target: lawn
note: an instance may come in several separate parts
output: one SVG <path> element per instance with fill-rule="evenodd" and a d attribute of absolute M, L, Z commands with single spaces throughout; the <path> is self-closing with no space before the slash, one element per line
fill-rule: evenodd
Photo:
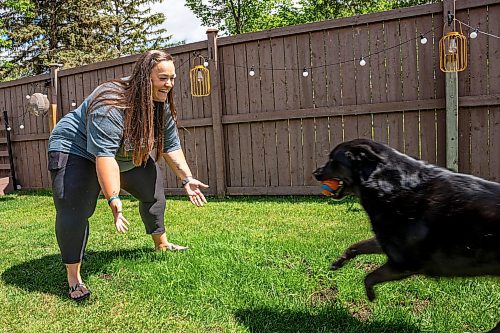
<path fill-rule="evenodd" d="M 99 200 L 96 212 L 91 219 L 90 236 L 83 268 L 83 278 L 93 293 L 91 299 L 80 305 L 68 300 L 64 268 L 60 260 L 54 232 L 54 209 L 50 192 L 23 192 L 0 197 L 0 332 L 263 332 L 337 332 L 341 333 L 396 332 L 478 332 L 493 328 L 500 317 L 500 283 L 496 278 L 452 279 L 435 279 L 415 277 L 403 281 L 386 283 L 376 287 L 377 299 L 371 303 L 366 298 L 362 282 L 364 274 L 385 261 L 382 255 L 360 256 L 337 272 L 328 271 L 329 263 L 351 243 L 369 237 L 371 233 L 366 215 L 356 201 L 335 202 L 321 197 L 251 197 L 209 198 L 209 204 L 202 208 L 193 207 L 185 198 L 168 198 L 167 227 L 170 240 L 191 248 L 183 253 L 154 253 L 151 239 L 146 235 L 138 213 L 138 203 L 132 198 L 124 198 L 124 214 L 131 223 L 130 231 L 124 236 L 115 232 L 110 211 L 103 199 Z"/>

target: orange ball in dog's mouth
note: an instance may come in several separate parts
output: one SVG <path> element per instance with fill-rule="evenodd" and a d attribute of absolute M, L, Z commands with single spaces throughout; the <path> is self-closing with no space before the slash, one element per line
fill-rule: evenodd
<path fill-rule="evenodd" d="M 321 187 L 321 193 L 326 196 L 331 196 L 341 187 L 341 183 L 339 180 L 335 179 L 331 179 L 329 180 L 323 181 Z"/>

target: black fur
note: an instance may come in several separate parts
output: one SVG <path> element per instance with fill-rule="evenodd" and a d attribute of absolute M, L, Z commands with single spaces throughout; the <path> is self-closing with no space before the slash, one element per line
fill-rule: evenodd
<path fill-rule="evenodd" d="M 412 158 L 382 144 L 366 139 L 357 139 L 338 145 L 330 154 L 328 162 L 313 173 L 318 181 L 337 179 L 343 184 L 332 196 L 338 200 L 350 193 L 358 196 L 369 217 L 375 237 L 352 245 L 332 265 L 332 269 L 338 269 L 347 261 L 359 254 L 382 253 L 387 254 L 387 262 L 365 277 L 366 294 L 371 301 L 376 297 L 372 286 L 382 282 L 401 279 L 416 274 L 439 277 L 492 275 L 500 277 L 500 184 L 472 176 L 453 172 Z M 500 324 L 490 332 L 500 332 Z"/>

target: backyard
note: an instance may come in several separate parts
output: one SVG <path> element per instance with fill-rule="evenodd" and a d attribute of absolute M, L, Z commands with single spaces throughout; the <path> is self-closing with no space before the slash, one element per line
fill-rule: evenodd
<path fill-rule="evenodd" d="M 373 303 L 367 300 L 362 282 L 365 274 L 384 261 L 384 257 L 377 255 L 358 257 L 339 271 L 328 271 L 329 264 L 351 243 L 369 237 L 371 233 L 367 217 L 355 199 L 337 202 L 320 197 L 289 196 L 283 197 L 239 197 L 211 198 L 204 208 L 196 208 L 184 197 L 168 198 L 166 218 L 169 240 L 190 247 L 189 251 L 155 253 L 150 238 L 146 236 L 137 210 L 138 202 L 131 198 L 124 198 L 124 214 L 131 223 L 129 233 L 122 235 L 115 232 L 110 211 L 104 200 L 100 199 L 96 212 L 90 220 L 90 236 L 83 268 L 83 278 L 94 294 L 80 305 L 68 299 L 65 274 L 54 234 L 54 208 L 50 191 L 18 192 L 0 198 L 0 332 L 340 332 L 344 333 L 391 332 L 480 332 L 494 327 L 500 315 L 500 286 L 495 278 L 448 279 L 412 278 L 399 282 L 386 283 L 376 288 L 377 298 Z"/>

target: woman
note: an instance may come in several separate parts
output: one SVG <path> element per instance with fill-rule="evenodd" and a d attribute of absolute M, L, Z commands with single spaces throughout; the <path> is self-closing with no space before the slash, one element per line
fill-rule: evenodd
<path fill-rule="evenodd" d="M 116 231 L 126 233 L 129 224 L 122 212 L 122 203 L 118 195 L 122 188 L 139 200 L 139 211 L 147 233 L 151 234 L 156 250 L 183 250 L 187 248 L 168 242 L 164 226 L 165 198 L 160 170 L 154 159 L 162 157 L 180 179 L 192 203 L 200 207 L 207 201 L 200 189 L 209 187 L 193 178 L 181 147 L 176 125 L 176 111 L 173 95 L 175 69 L 172 56 L 163 51 L 154 50 L 143 53 L 137 61 L 130 77 L 110 81 L 98 87 L 79 107 L 62 118 L 55 127 L 49 139 L 49 155 L 48 166 L 51 173 L 54 201 L 56 209 L 56 235 L 63 262 L 66 267 L 70 298 L 79 301 L 89 297 L 91 293 L 82 281 L 80 269 L 88 237 L 88 218 L 93 214 L 100 190 L 104 196 L 113 214 Z"/>

